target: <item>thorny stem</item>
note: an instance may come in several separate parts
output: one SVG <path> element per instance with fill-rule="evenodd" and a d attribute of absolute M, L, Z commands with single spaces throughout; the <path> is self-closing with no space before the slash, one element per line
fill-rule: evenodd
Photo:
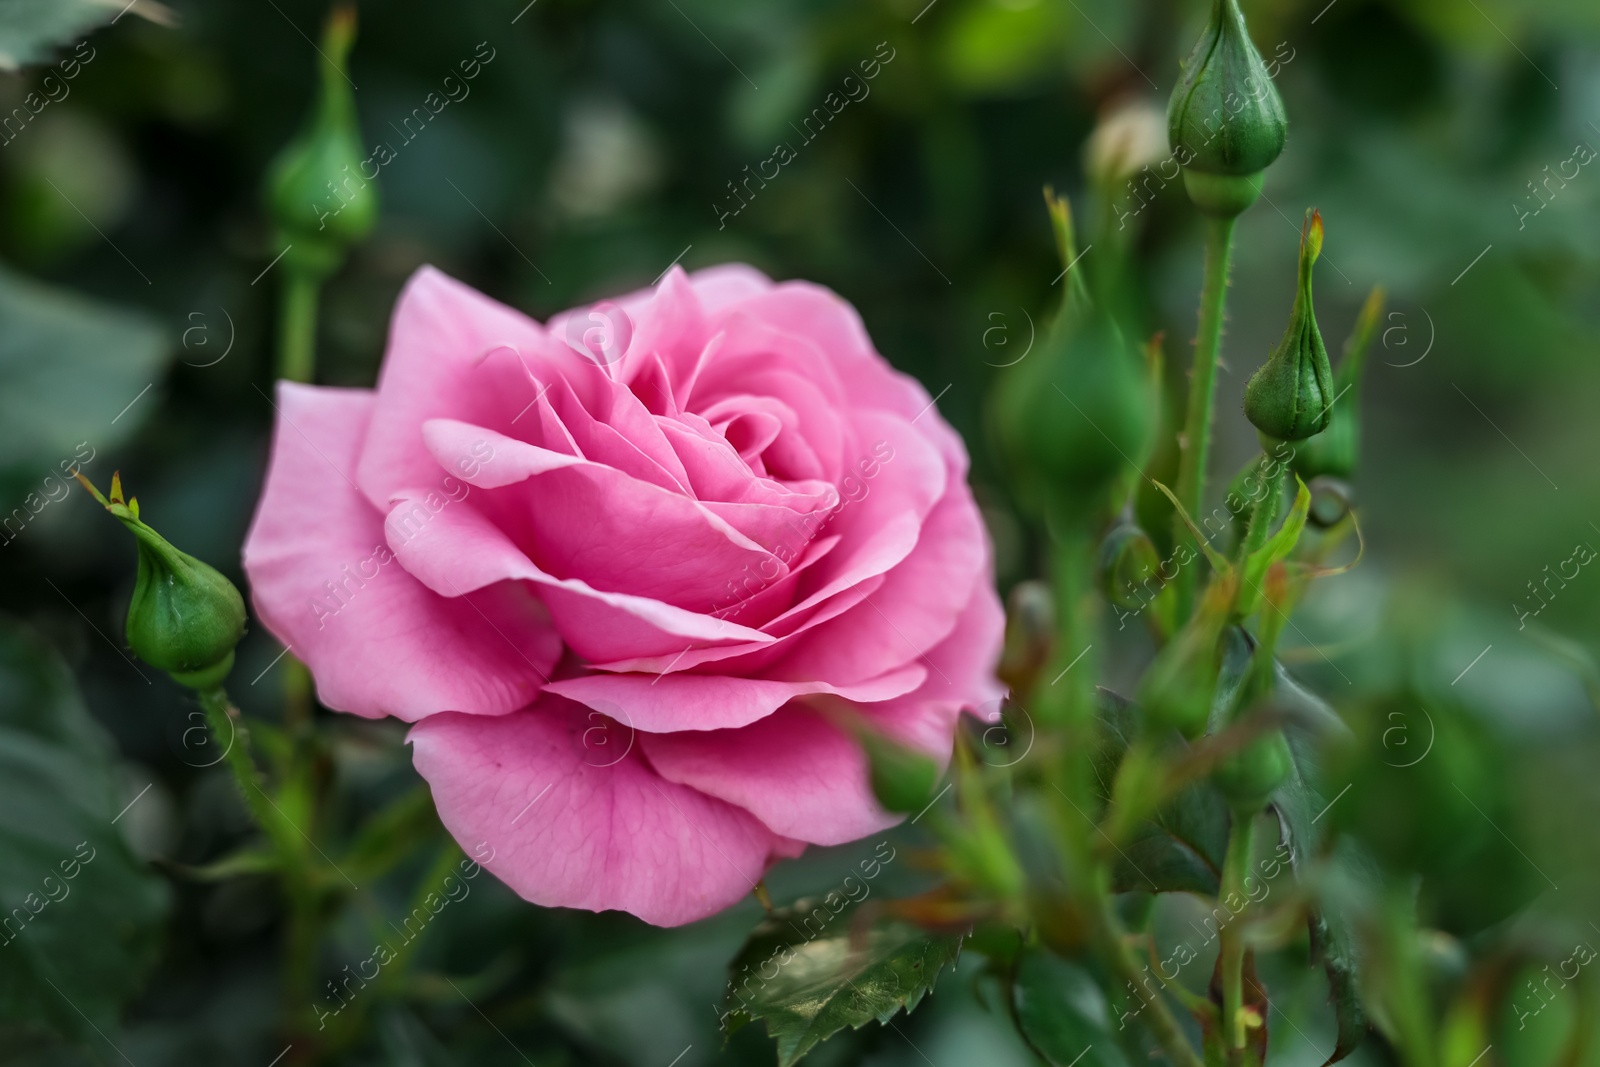
<path fill-rule="evenodd" d="M 289 946 L 284 978 L 290 997 L 304 996 L 313 986 L 316 942 L 316 896 L 304 847 L 298 831 L 274 805 L 265 791 L 249 746 L 248 732 L 236 708 L 231 703 L 221 684 L 200 692 L 199 698 L 215 742 L 225 746 L 224 759 L 252 818 L 272 842 L 281 862 L 280 870 L 290 910 L 288 936 Z"/>
<path fill-rule="evenodd" d="M 250 814 L 265 833 L 275 842 L 283 836 L 279 828 L 281 820 L 269 809 L 269 803 L 260 783 L 260 777 L 250 752 L 248 734 L 237 709 L 233 707 L 224 688 L 218 685 L 199 693 L 200 701 L 216 743 L 224 745 L 224 758 Z"/>
<path fill-rule="evenodd" d="M 1225 308 L 1227 283 L 1235 218 L 1207 218 L 1207 240 L 1194 363 L 1189 389 L 1187 413 L 1181 441 L 1177 498 L 1192 517 L 1200 515 L 1204 494 L 1216 374 Z M 1192 613 L 1199 567 L 1182 569 L 1176 579 L 1177 625 L 1181 625 Z M 1193 538 L 1181 518 L 1175 517 L 1175 542 L 1181 544 Z"/>
<path fill-rule="evenodd" d="M 1091 595 L 1094 540 L 1086 527 L 1054 531 L 1055 555 L 1052 559 L 1059 621 L 1055 653 L 1041 683 L 1048 695 L 1040 703 L 1042 712 L 1053 717 L 1066 736 L 1062 793 L 1076 810 L 1062 813 L 1068 851 L 1068 882 L 1083 901 L 1094 928 L 1094 939 L 1104 961 L 1136 990 L 1146 989 L 1139 960 L 1115 911 L 1109 889 L 1109 861 L 1093 848 L 1092 752 L 1096 723 L 1093 667 L 1089 661 L 1095 633 L 1094 599 Z M 1149 1011 L 1149 1028 L 1175 1067 L 1204 1067 L 1161 995 L 1148 990 L 1139 996 Z M 1060 685 L 1065 690 L 1048 693 Z"/>
<path fill-rule="evenodd" d="M 1105 962 L 1136 990 L 1143 989 L 1144 974 L 1136 954 L 1128 942 L 1126 933 L 1116 915 L 1109 895 L 1101 894 L 1097 904 L 1096 939 Z M 1168 1006 L 1158 995 L 1145 994 L 1144 1004 L 1150 1013 L 1149 1029 L 1174 1067 L 1205 1067 Z"/>
<path fill-rule="evenodd" d="M 1259 466 L 1273 465 L 1273 472 L 1265 481 L 1261 498 L 1255 502 L 1248 524 L 1241 557 L 1241 567 L 1267 540 L 1281 504 L 1288 467 L 1284 462 L 1272 459 L 1264 451 Z"/>
<path fill-rule="evenodd" d="M 427 927 L 421 924 L 414 936 L 390 924 L 389 928 L 376 931 L 376 935 L 390 954 L 388 960 L 380 962 L 381 970 L 373 980 L 378 986 L 380 995 L 393 995 L 402 985 L 407 975 L 415 949 Z M 436 892 L 462 861 L 462 851 L 452 842 L 441 848 L 427 872 L 416 885 L 409 908 L 400 919 L 402 925 L 419 911 L 432 916 L 426 905 L 427 897 Z M 369 1014 L 369 998 L 354 1001 L 352 1016 L 337 1027 L 330 1043 L 330 1054 L 343 1050 L 359 1039 L 365 1028 L 365 1022 Z M 398 944 L 392 948 L 389 935 L 391 930 L 399 934 Z M 343 1011 L 342 1007 L 331 1014 L 336 1015 Z"/>
<path fill-rule="evenodd" d="M 1244 946 L 1241 926 L 1246 904 L 1241 904 L 1240 909 L 1221 929 L 1219 935 L 1219 962 L 1223 999 L 1222 1023 L 1227 1047 L 1236 1050 L 1246 1047 L 1246 1030 L 1243 1009 L 1243 968 Z M 1255 811 L 1234 810 L 1218 897 L 1231 914 L 1230 899 L 1248 902 L 1243 883 L 1250 869 L 1254 840 Z"/>
<path fill-rule="evenodd" d="M 1093 894 L 1099 884 L 1092 839 L 1094 831 L 1093 769 L 1088 754 L 1094 751 L 1095 712 L 1093 647 L 1095 623 L 1095 599 L 1091 597 L 1094 541 L 1085 527 L 1053 531 L 1054 556 L 1051 560 L 1058 622 L 1053 654 L 1038 683 L 1043 693 L 1036 703 L 1042 722 L 1054 728 L 1062 738 L 1058 791 L 1072 810 L 1060 808 L 1060 818 L 1069 857 L 1069 884 L 1084 879 L 1074 888 Z"/>

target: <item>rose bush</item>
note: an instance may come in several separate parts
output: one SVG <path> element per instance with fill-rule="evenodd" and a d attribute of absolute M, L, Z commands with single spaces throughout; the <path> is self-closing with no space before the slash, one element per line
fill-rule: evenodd
<path fill-rule="evenodd" d="M 870 834 L 898 821 L 873 800 L 865 755 L 837 711 L 845 705 L 897 740 L 946 761 L 961 710 L 996 706 L 1002 622 L 984 526 L 966 481 L 967 453 L 923 389 L 878 356 L 853 308 L 809 283 L 774 283 L 749 267 L 725 266 L 689 275 L 674 267 L 654 289 L 556 316 L 545 327 L 426 267 L 401 294 L 376 391 L 280 385 L 274 455 L 243 557 L 259 618 L 313 671 L 321 702 L 342 712 L 415 721 L 409 740 L 446 828 L 500 878 L 533 903 L 629 911 L 654 924 L 685 923 L 735 903 L 777 858 Z"/>

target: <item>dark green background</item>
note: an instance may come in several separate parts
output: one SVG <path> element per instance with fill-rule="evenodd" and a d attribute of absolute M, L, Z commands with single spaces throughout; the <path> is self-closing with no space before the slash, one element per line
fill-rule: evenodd
<path fill-rule="evenodd" d="M 411 270 L 430 262 L 536 317 L 651 282 L 676 256 L 689 270 L 732 259 L 829 285 L 857 306 L 883 355 L 924 382 L 974 452 L 974 481 L 993 524 L 1003 586 L 1032 573 L 1035 548 L 982 433 L 982 401 L 1051 302 L 1057 266 L 1039 188 L 1082 192 L 1081 147 L 1102 109 L 1131 95 L 1163 108 L 1205 4 L 1108 0 L 815 0 L 580 2 L 494 3 L 365 3 L 350 72 L 367 140 L 400 147 L 381 175 L 382 222 L 325 290 L 319 380 L 362 387 L 374 381 L 393 299 Z M 1520 230 L 1514 206 L 1581 141 L 1600 146 L 1600 9 L 1588 0 L 1529 4 L 1514 0 L 1268 0 L 1244 5 L 1263 53 L 1293 56 L 1276 79 L 1292 120 L 1287 152 L 1267 176 L 1266 198 L 1242 217 L 1219 393 L 1217 476 L 1226 478 L 1256 447 L 1239 410 L 1244 379 L 1281 333 L 1291 300 L 1298 221 L 1306 205 L 1322 208 L 1328 237 L 1317 279 L 1319 317 L 1335 350 L 1372 284 L 1387 287 L 1392 313 L 1361 393 L 1368 429 L 1357 483 L 1369 553 L 1358 571 L 1321 589 L 1285 641 L 1302 649 L 1296 665 L 1339 707 L 1407 671 L 1501 732 L 1506 782 L 1523 803 L 1507 834 L 1562 886 L 1540 906 L 1573 916 L 1596 915 L 1594 720 L 1579 679 L 1534 631 L 1561 633 L 1590 648 L 1599 634 L 1600 574 L 1584 572 L 1524 631 L 1511 604 L 1583 540 L 1600 547 L 1600 166 L 1590 164 Z M 117 468 L 159 530 L 234 576 L 269 441 L 274 302 L 273 244 L 259 202 L 259 175 L 304 116 L 315 81 L 321 5 L 287 0 L 175 3 L 172 28 L 128 16 L 90 37 L 96 58 L 0 155 L 0 255 L 9 268 L 141 313 L 164 333 L 171 366 L 128 368 L 112 331 L 85 360 L 12 339 L 0 365 L 8 409 L 26 410 L 39 389 L 69 413 L 52 436 L 0 434 L 0 511 L 19 506 L 83 439 L 97 450 L 86 470 L 102 487 Z M 486 884 L 423 953 L 424 972 L 460 976 L 500 968 L 480 1002 L 534 1063 L 656 1063 L 767 1062 L 771 1052 L 750 1032 L 722 1054 L 713 1011 L 721 970 L 759 911 L 752 902 L 697 928 L 655 934 L 626 919 L 539 911 Z M 145 683 L 118 650 L 134 555 L 122 532 L 76 491 L 0 548 L 0 610 L 27 623 L 63 656 L 126 765 L 119 796 L 156 784 L 122 823 L 139 853 L 194 864 L 217 856 L 242 828 L 227 781 L 185 762 L 191 698 L 151 670 Z M 262 1063 L 271 1059 L 276 900 L 268 882 L 245 880 L 214 888 L 175 881 L 155 970 L 113 1034 L 134 1063 Z M 1004 1016 L 974 997 L 969 965 L 902 1026 L 836 1042 L 816 1062 L 1025 1064 Z M 364 1063 L 522 1063 L 519 1054 L 437 980 L 377 1015 Z M 1169 361 L 1187 364 L 1199 281 L 1199 223 L 1175 185 L 1144 211 L 1138 248 L 1151 330 L 1165 329 Z M 757 162 L 883 41 L 895 51 L 863 102 L 853 103 L 722 230 L 726 183 Z M 412 781 L 397 730 L 340 721 L 338 818 L 349 821 Z M 409 145 L 389 131 L 483 41 L 496 51 L 464 102 L 452 103 Z M 233 690 L 248 714 L 277 715 L 276 645 L 257 627 L 242 646 Z M 112 1062 L 111 1049 L 88 1033 L 84 1054 L 51 1048 L 32 1018 L 0 1020 L 0 1063 Z M 1314 990 L 1290 994 L 1302 1030 L 1278 1026 L 1286 1063 L 1313 1062 L 1332 1042 Z M 775 896 L 830 886 L 852 857 L 822 852 L 774 877 Z M 47 66 L 0 77 L 5 110 L 41 81 Z M 110 418 L 149 380 L 155 386 L 113 424 Z"/>

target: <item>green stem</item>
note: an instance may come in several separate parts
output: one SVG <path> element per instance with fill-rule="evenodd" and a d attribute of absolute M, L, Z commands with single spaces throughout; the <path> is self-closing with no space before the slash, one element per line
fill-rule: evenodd
<path fill-rule="evenodd" d="M 1087 529 L 1074 528 L 1064 531 L 1054 531 L 1054 554 L 1052 570 L 1058 619 L 1056 640 L 1051 663 L 1046 672 L 1050 689 L 1060 687 L 1061 698 L 1052 705 L 1062 708 L 1062 721 L 1076 732 L 1094 723 L 1094 662 L 1090 650 L 1094 643 L 1094 601 L 1092 595 L 1095 542 Z"/>
<path fill-rule="evenodd" d="M 289 907 L 288 945 L 284 976 L 286 990 L 290 998 L 308 997 L 313 987 L 317 934 L 317 903 L 309 863 L 298 831 L 275 806 L 263 787 L 250 747 L 248 732 L 240 714 L 231 703 L 222 685 L 199 692 L 199 698 L 216 743 L 225 745 L 224 759 L 251 816 L 275 847 Z"/>
<path fill-rule="evenodd" d="M 1146 976 L 1137 956 L 1128 944 L 1127 935 L 1116 915 L 1109 895 L 1102 894 L 1098 903 L 1096 940 L 1104 961 L 1136 990 L 1146 989 L 1144 982 Z M 1156 993 L 1146 991 L 1143 1003 L 1150 1013 L 1148 1028 L 1174 1067 L 1204 1067 L 1169 1007 Z"/>
<path fill-rule="evenodd" d="M 277 376 L 291 381 L 312 382 L 315 372 L 315 347 L 320 279 L 306 271 L 286 268 L 280 301 Z"/>
<path fill-rule="evenodd" d="M 310 863 L 298 832 L 281 813 L 274 811 L 257 819 L 278 845 L 283 861 L 284 887 L 289 909 L 286 937 L 284 979 L 290 1004 L 303 1000 L 309 1005 L 316 993 L 316 975 L 319 916 Z M 310 383 L 314 378 L 320 276 L 286 265 L 280 294 L 277 375 L 281 379 Z M 285 722 L 289 733 L 290 753 L 286 775 L 289 780 L 298 780 L 311 722 L 311 680 L 305 667 L 291 656 L 285 666 Z M 291 1030 L 311 1032 L 309 1024 L 300 1025 L 301 1013 L 293 1010 Z M 266 798 L 252 777 L 250 786 L 242 788 Z"/>
<path fill-rule="evenodd" d="M 372 996 L 355 1000 L 351 1015 L 336 1026 L 334 1035 L 329 1042 L 329 1053 L 341 1052 L 366 1033 L 366 1022 L 370 1008 L 386 999 L 395 997 L 403 987 L 415 949 L 427 927 L 426 918 L 413 937 L 401 931 L 397 945 L 390 940 L 391 926 L 375 930 L 375 936 L 391 954 L 373 981 L 377 988 Z M 456 871 L 463 859 L 462 850 L 453 842 L 449 842 L 440 850 L 433 863 L 415 886 L 409 908 L 400 919 L 402 925 L 419 911 L 430 918 L 433 913 L 426 905 L 427 896 L 444 892 L 446 879 Z"/>
<path fill-rule="evenodd" d="M 1187 413 L 1181 442 L 1179 474 L 1176 495 L 1183 506 L 1198 522 L 1204 495 L 1217 364 L 1220 350 L 1231 249 L 1235 218 L 1208 217 L 1205 261 L 1194 363 L 1189 389 Z M 1198 567 L 1181 569 L 1176 580 L 1177 618 L 1179 624 L 1188 619 L 1192 611 L 1198 578 Z M 1192 538 L 1181 518 L 1174 517 L 1175 542 L 1180 544 Z"/>
<path fill-rule="evenodd" d="M 1264 469 L 1271 464 L 1273 473 L 1263 482 L 1263 495 L 1253 504 L 1240 559 L 1241 565 L 1267 541 L 1281 505 L 1287 473 L 1287 464 L 1272 458 L 1264 451 L 1257 467 Z"/>
<path fill-rule="evenodd" d="M 1057 616 L 1057 629 L 1051 658 L 1040 678 L 1035 705 L 1040 723 L 1060 738 L 1057 787 L 1049 792 L 1067 799 L 1071 811 L 1057 804 L 1069 861 L 1066 873 L 1069 885 L 1082 892 L 1092 892 L 1097 880 L 1093 850 L 1095 800 L 1093 790 L 1093 769 L 1089 754 L 1095 751 L 1094 661 L 1095 601 L 1091 595 L 1095 545 L 1086 527 L 1052 530 L 1053 556 L 1051 561 Z"/>
<path fill-rule="evenodd" d="M 285 724 L 292 743 L 298 748 L 310 731 L 312 723 L 314 686 L 310 671 L 301 660 L 291 654 L 285 656 L 283 661 L 285 708 Z"/>
<path fill-rule="evenodd" d="M 1223 998 L 1223 1030 L 1228 1048 L 1236 1050 L 1246 1047 L 1246 1030 L 1243 1009 L 1243 970 L 1244 948 L 1241 925 L 1248 901 L 1244 883 L 1251 868 L 1254 839 L 1255 812 L 1235 810 L 1233 816 L 1219 890 L 1219 900 L 1232 916 L 1219 932 L 1219 961 Z M 1241 901 L 1239 914 L 1233 914 L 1229 900 Z"/>
<path fill-rule="evenodd" d="M 260 828 L 276 843 L 282 836 L 279 818 L 270 810 L 268 800 L 260 784 L 260 777 L 250 751 L 248 734 L 241 717 L 230 701 L 223 687 L 219 685 L 198 693 L 200 701 L 216 743 L 225 745 L 224 758 L 249 812 Z"/>
<path fill-rule="evenodd" d="M 1426 977 L 1417 950 L 1418 935 L 1413 892 L 1408 884 L 1395 879 L 1386 891 L 1384 907 L 1384 929 L 1387 953 L 1390 957 L 1389 1009 L 1397 1031 L 1399 1049 L 1404 1067 L 1437 1067 L 1436 1050 Z"/>

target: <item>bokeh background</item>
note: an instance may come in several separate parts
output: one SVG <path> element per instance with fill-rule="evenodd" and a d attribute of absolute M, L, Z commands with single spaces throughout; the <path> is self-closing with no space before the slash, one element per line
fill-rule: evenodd
<path fill-rule="evenodd" d="M 1035 573 L 1039 536 L 1022 519 L 984 434 L 983 399 L 1047 319 L 1059 270 L 1039 188 L 1082 195 L 1084 142 L 1109 109 L 1143 103 L 1160 114 L 1208 5 L 1202 0 L 474 0 L 469 3 L 363 2 L 350 70 L 366 140 L 398 148 L 381 174 L 382 222 L 325 289 L 318 367 L 322 383 L 367 387 L 376 377 L 393 300 L 411 271 L 429 262 L 536 317 L 653 282 L 673 261 L 691 269 L 732 260 L 829 285 L 858 307 L 882 354 L 925 384 L 974 452 L 973 478 L 991 523 L 1002 587 Z M 185 875 L 239 841 L 248 827 L 228 780 L 187 733 L 200 722 L 191 696 L 123 655 L 120 622 L 134 575 L 132 545 L 80 490 L 54 500 L 48 479 L 76 455 L 102 487 L 118 468 L 158 529 L 234 577 L 269 445 L 277 251 L 259 199 L 263 169 L 304 118 L 316 83 L 323 4 L 301 0 L 170 1 L 164 21 L 129 15 L 0 79 L 0 115 L 78 54 L 68 93 L 0 135 L 0 515 L 26 511 L 0 534 L 0 724 L 16 761 L 44 706 L 85 709 L 57 797 L 0 791 L 0 903 L 13 908 L 52 861 L 24 832 L 95 795 L 129 807 L 71 898 L 38 920 L 54 947 L 28 962 L 0 947 L 0 1063 L 261 1064 L 275 1055 L 279 902 L 266 876 L 208 882 Z M 1531 592 L 1581 544 L 1600 545 L 1600 159 L 1600 9 L 1590 0 L 1249 0 L 1244 6 L 1291 116 L 1289 145 L 1239 229 L 1219 402 L 1217 478 L 1226 479 L 1257 447 L 1239 411 L 1244 380 L 1281 333 L 1289 309 L 1301 212 L 1320 206 L 1329 234 L 1317 281 L 1319 320 L 1335 349 L 1372 285 L 1386 288 L 1390 306 L 1360 394 L 1368 433 L 1356 485 L 1368 555 L 1307 605 L 1290 659 L 1338 707 L 1406 672 L 1497 732 L 1518 817 L 1502 831 L 1551 887 L 1537 907 L 1600 921 L 1592 813 L 1600 804 L 1593 650 L 1600 635 L 1600 570 Z M 627 918 L 538 910 L 485 878 L 429 932 L 409 994 L 375 1008 L 351 1064 L 772 1063 L 771 1045 L 751 1028 L 725 1044 L 716 1027 L 724 966 L 760 912 L 754 901 L 691 929 L 657 932 Z M 840 1037 L 815 1063 L 1030 1064 L 971 959 L 909 1020 Z M 1178 185 L 1155 187 L 1135 222 L 1146 331 L 1164 330 L 1175 382 L 1188 362 L 1200 278 L 1200 226 Z M 336 798 L 323 831 L 335 841 L 384 801 L 416 786 L 398 728 L 338 720 L 327 772 Z M 1318 989 L 1282 979 L 1281 1062 L 1315 1064 L 1333 1041 Z M 241 648 L 233 689 L 247 715 L 278 716 L 280 646 L 256 627 Z M 770 879 L 776 899 L 831 887 L 875 845 L 815 852 Z M 485 42 L 494 54 L 469 89 L 406 142 L 394 128 Z M 809 144 L 793 128 L 871 58 L 880 72 Z M 890 834 L 896 853 L 875 892 L 916 887 L 917 829 Z M 798 155 L 739 209 L 729 190 L 783 141 Z M 369 909 L 403 911 L 401 879 L 367 893 Z M 344 959 L 364 958 L 364 934 L 353 928 Z"/>

